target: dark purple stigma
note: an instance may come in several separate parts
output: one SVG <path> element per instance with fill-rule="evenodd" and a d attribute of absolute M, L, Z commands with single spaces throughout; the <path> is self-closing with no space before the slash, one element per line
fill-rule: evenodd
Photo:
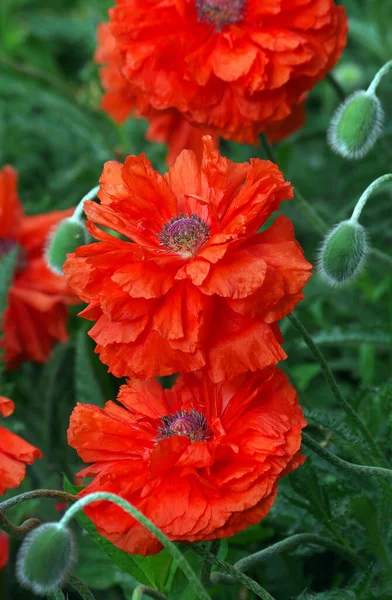
<path fill-rule="evenodd" d="M 216 31 L 220 32 L 226 25 L 230 25 L 238 22 L 243 18 L 246 0 L 196 0 L 195 4 L 199 17 L 199 21 L 209 23 L 215 26 Z"/>
<path fill-rule="evenodd" d="M 210 438 L 208 424 L 205 416 L 194 409 L 190 411 L 179 411 L 174 414 L 162 417 L 162 426 L 158 427 L 157 441 L 159 440 L 174 436 L 185 436 L 192 442 L 206 441 Z"/>
<path fill-rule="evenodd" d="M 195 255 L 198 251 L 210 237 L 210 227 L 199 217 L 195 214 L 188 215 L 180 214 L 176 217 L 172 218 L 169 222 L 165 224 L 162 230 L 158 235 L 160 244 L 168 250 L 175 252 L 184 258 L 188 258 Z"/>

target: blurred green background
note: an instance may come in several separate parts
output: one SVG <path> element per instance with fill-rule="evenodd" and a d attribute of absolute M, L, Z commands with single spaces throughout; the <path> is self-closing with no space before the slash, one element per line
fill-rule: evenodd
<path fill-rule="evenodd" d="M 119 128 L 99 108 L 101 93 L 97 67 L 93 60 L 96 24 L 107 19 L 107 0 L 2 0 L 0 7 L 0 166 L 9 163 L 19 171 L 19 193 L 27 213 L 33 214 L 76 205 L 83 195 L 97 183 L 104 161 L 125 155 L 145 152 L 159 171 L 165 171 L 165 146 L 144 141 L 146 122 L 132 119 Z M 340 476 L 314 455 L 305 467 L 282 483 L 280 496 L 271 514 L 263 523 L 237 535 L 223 551 L 230 562 L 292 533 L 309 531 L 325 534 L 337 529 L 360 551 L 376 553 L 377 561 L 363 579 L 353 578 L 350 564 L 331 552 L 304 548 L 294 554 L 276 557 L 249 575 L 260 581 L 276 599 L 392 599 L 392 581 L 382 571 L 391 565 L 390 511 L 385 504 L 377 511 L 380 500 L 379 486 L 366 481 L 366 495 L 356 481 Z M 392 274 L 386 265 L 372 258 L 357 283 L 344 291 L 329 288 L 316 273 L 306 288 L 306 298 L 296 311 L 325 352 L 345 393 L 383 445 L 390 449 L 392 426 Z M 18 403 L 14 419 L 6 424 L 44 450 L 45 459 L 32 469 L 21 490 L 52 486 L 61 489 L 63 472 L 72 480 L 79 464 L 74 452 L 66 446 L 66 430 L 69 416 L 76 401 L 100 403 L 115 396 L 119 384 L 98 361 L 86 333 L 86 323 L 76 319 L 76 309 L 70 320 L 70 342 L 55 349 L 51 361 L 43 366 L 27 364 L 6 376 L 9 395 Z M 349 215 L 361 193 L 374 179 L 392 170 L 392 74 L 384 79 L 378 92 L 387 116 L 384 136 L 365 159 L 351 163 L 333 154 L 326 144 L 326 129 L 339 99 L 329 81 L 320 82 L 308 97 L 306 125 L 300 132 L 276 146 L 279 164 L 286 175 L 331 226 Z M 367 448 L 348 427 L 345 417 L 337 408 L 313 358 L 286 320 L 282 325 L 288 359 L 283 366 L 297 388 L 313 434 L 320 439 L 331 437 L 331 448 L 349 460 L 366 460 Z M 392 57 L 392 0 L 345 0 L 350 26 L 349 43 L 333 75 L 346 93 L 367 86 L 378 69 Z M 78 574 L 96 593 L 98 599 L 117 600 L 129 599 L 134 582 L 130 575 L 124 575 L 86 535 L 79 531 L 80 555 Z M 362 218 L 372 245 L 392 254 L 392 187 L 385 187 L 369 201 Z M 295 223 L 297 236 L 309 261 L 314 262 L 320 239 L 293 202 L 282 209 Z M 59 517 L 52 502 L 24 504 L 10 514 L 16 523 L 33 514 L 48 520 Z M 19 600 L 33 597 L 16 585 L 11 564 L 0 576 L 0 600 Z M 222 141 L 221 152 L 238 162 L 264 154 L 262 149 Z M 151 564 L 162 590 L 175 575 L 164 553 Z M 251 600 L 251 594 L 238 586 L 230 588 L 216 587 L 211 593 L 213 598 Z M 193 598 L 182 594 L 185 583 L 179 578 L 168 598 Z M 192 555 L 195 566 L 200 559 Z M 12 554 L 18 545 L 13 541 Z"/>

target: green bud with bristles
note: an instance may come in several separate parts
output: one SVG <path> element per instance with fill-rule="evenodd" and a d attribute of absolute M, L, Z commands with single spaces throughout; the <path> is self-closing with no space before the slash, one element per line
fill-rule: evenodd
<path fill-rule="evenodd" d="M 89 235 L 82 220 L 73 216 L 64 220 L 51 232 L 45 254 L 46 262 L 50 270 L 59 275 L 63 274 L 62 268 L 66 260 L 68 253 L 72 253 L 80 246 L 89 242 Z"/>
<path fill-rule="evenodd" d="M 338 154 L 348 159 L 359 159 L 365 156 L 372 148 L 382 133 L 384 120 L 384 112 L 380 102 L 374 93 L 367 91 L 357 91 L 347 98 L 347 100 L 338 108 L 333 117 L 331 123 L 328 133 L 328 142 L 332 149 Z"/>
<path fill-rule="evenodd" d="M 367 251 L 366 231 L 357 221 L 348 220 L 340 223 L 332 229 L 326 237 L 320 249 L 318 259 L 318 269 L 322 277 L 331 285 L 335 287 L 343 286 L 353 281 L 359 274 L 365 262 Z"/>
<path fill-rule="evenodd" d="M 36 594 L 44 596 L 65 584 L 76 561 L 77 548 L 74 536 L 68 528 L 57 523 L 46 523 L 31 531 L 25 538 L 19 550 L 17 561 L 17 577 L 21 585 L 31 590 Z"/>

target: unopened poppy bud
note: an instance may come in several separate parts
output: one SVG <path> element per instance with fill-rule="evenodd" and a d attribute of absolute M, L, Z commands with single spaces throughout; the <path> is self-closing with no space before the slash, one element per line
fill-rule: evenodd
<path fill-rule="evenodd" d="M 45 595 L 60 588 L 66 582 L 75 563 L 77 551 L 75 539 L 72 533 L 68 528 L 57 523 L 46 523 L 36 528 L 26 536 L 19 551 L 17 559 L 17 577 L 21 585 L 31 590 L 38 595 Z"/>
<path fill-rule="evenodd" d="M 337 110 L 332 119 L 328 133 L 328 142 L 332 149 L 338 154 L 349 159 L 359 159 L 365 156 L 369 152 L 376 142 L 382 132 L 384 120 L 384 112 L 380 102 L 376 95 L 368 91 L 357 91 L 347 98 L 347 99 Z"/>
<path fill-rule="evenodd" d="M 332 229 L 325 239 L 320 250 L 318 260 L 318 268 L 321 275 L 331 285 L 335 287 L 343 286 L 351 282 L 360 272 L 364 264 L 367 252 L 366 232 L 362 225 L 355 221 L 348 220 L 340 223 Z"/>
<path fill-rule="evenodd" d="M 89 238 L 87 231 L 82 220 L 73 216 L 62 221 L 60 223 L 50 235 L 45 255 L 48 267 L 55 273 L 59 275 L 63 274 L 62 268 L 66 260 L 68 253 L 73 253 L 78 247 L 87 243 Z"/>

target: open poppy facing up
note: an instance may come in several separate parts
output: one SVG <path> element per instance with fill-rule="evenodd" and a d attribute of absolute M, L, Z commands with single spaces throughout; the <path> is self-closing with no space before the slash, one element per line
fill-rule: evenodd
<path fill-rule="evenodd" d="M 24 440 L 12 432 L 0 426 L 0 494 L 3 494 L 7 489 L 18 487 L 25 477 L 26 471 L 26 464 L 31 464 L 38 458 L 42 457 L 41 451 Z M 0 396 L 0 413 L 3 417 L 7 417 L 13 413 L 14 409 L 14 403 L 10 400 Z"/>
<path fill-rule="evenodd" d="M 129 156 L 124 163 L 109 162 L 105 164 L 99 194 L 101 204 L 86 201 L 87 228 L 99 242 L 78 248 L 65 262 L 64 271 L 71 287 L 89 305 L 80 315 L 97 322 L 89 333 L 96 342 L 100 358 L 117 377 L 129 376 L 143 379 L 180 372 L 198 370 L 206 365 L 211 378 L 217 382 L 247 371 L 255 371 L 275 364 L 286 356 L 280 345 L 280 332 L 275 322 L 288 314 L 303 297 L 302 288 L 310 276 L 310 266 L 294 237 L 292 223 L 281 215 L 268 230 L 256 233 L 284 199 L 290 199 L 293 194 L 291 185 L 285 181 L 277 166 L 267 161 L 252 158 L 250 163 L 236 164 L 220 156 L 209 137 L 205 137 L 201 166 L 192 151 L 183 151 L 165 176 L 158 174 L 145 157 Z M 121 235 L 125 241 L 102 230 L 97 225 L 105 226 Z"/>
<path fill-rule="evenodd" d="M 0 347 L 4 348 L 7 366 L 13 368 L 23 361 L 30 360 L 41 362 L 48 360 L 52 347 L 56 341 L 66 341 L 67 337 L 66 326 L 67 304 L 75 302 L 75 298 L 64 277 L 57 276 L 48 269 L 44 260 L 44 249 L 49 233 L 58 222 L 72 214 L 73 209 L 32 216 L 25 216 L 17 192 L 17 172 L 7 165 L 0 172 L 0 258 L 16 247 L 17 255 L 13 281 L 7 299 L 7 308 L 3 317 L 3 336 L 0 342 Z"/>
<path fill-rule="evenodd" d="M 209 378 L 199 373 L 181 375 L 172 390 L 164 390 L 156 380 L 130 381 L 120 389 L 118 400 L 123 406 L 108 401 L 104 409 L 92 405 L 78 404 L 71 416 L 68 441 L 85 463 L 94 463 L 77 475 L 94 479 L 79 495 L 102 491 L 115 493 L 129 501 L 160 528 L 173 541 L 197 541 L 229 537 L 264 518 L 275 501 L 279 479 L 302 463 L 305 458 L 298 454 L 301 442 L 301 430 L 306 425 L 295 391 L 283 373 L 274 367 L 250 376 L 243 376 L 221 384 L 213 384 Z M 161 545 L 153 535 L 119 507 L 101 500 L 86 507 L 85 511 L 98 528 L 99 533 L 127 552 L 146 555 L 159 552 Z"/>
<path fill-rule="evenodd" d="M 140 113 L 149 116 L 151 112 L 176 109 L 192 124 L 207 128 L 228 139 L 254 143 L 261 132 L 273 126 L 275 139 L 277 124 L 291 130 L 301 123 L 304 102 L 308 91 L 331 70 L 338 60 L 346 43 L 347 20 L 344 8 L 335 4 L 334 0 L 200 0 L 116 0 L 116 6 L 109 11 L 111 28 L 121 60 L 121 73 L 128 79 L 128 89 Z"/>

